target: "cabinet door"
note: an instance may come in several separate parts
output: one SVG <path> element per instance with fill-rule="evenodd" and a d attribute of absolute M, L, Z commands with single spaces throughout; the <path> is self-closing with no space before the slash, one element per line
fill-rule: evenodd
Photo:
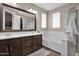
<path fill-rule="evenodd" d="M 26 55 L 32 52 L 32 37 L 25 37 L 27 38 L 23 38 L 22 41 L 22 55 Z"/>
<path fill-rule="evenodd" d="M 10 55 L 15 56 L 20 56 L 21 54 L 21 39 L 13 39 L 9 42 L 11 43 L 10 46 Z"/>
<path fill-rule="evenodd" d="M 0 40 L 0 56 L 8 56 L 9 54 L 9 46 L 7 40 Z"/>
<path fill-rule="evenodd" d="M 41 48 L 42 46 L 42 35 L 39 35 L 38 38 L 38 48 Z"/>
<path fill-rule="evenodd" d="M 33 37 L 33 51 L 37 50 L 42 47 L 42 36 L 40 35 L 36 35 L 34 36 Z"/>

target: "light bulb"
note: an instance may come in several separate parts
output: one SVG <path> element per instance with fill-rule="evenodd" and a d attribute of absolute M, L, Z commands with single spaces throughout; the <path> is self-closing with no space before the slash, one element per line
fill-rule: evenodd
<path fill-rule="evenodd" d="M 37 11 L 35 11 L 35 14 L 37 14 Z"/>
<path fill-rule="evenodd" d="M 32 10 L 33 13 L 36 13 L 34 12 L 36 11 Z"/>
<path fill-rule="evenodd" d="M 29 11 L 32 12 L 32 9 L 30 7 Z"/>

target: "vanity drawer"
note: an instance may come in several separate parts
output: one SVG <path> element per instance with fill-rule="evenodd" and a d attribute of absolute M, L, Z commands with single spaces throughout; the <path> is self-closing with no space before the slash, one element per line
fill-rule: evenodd
<path fill-rule="evenodd" d="M 22 42 L 22 47 L 31 47 L 32 45 L 32 41 L 30 40 L 25 41 L 27 42 Z"/>
<path fill-rule="evenodd" d="M 25 37 L 27 38 L 23 38 L 22 43 L 22 47 L 32 47 L 32 37 Z"/>
<path fill-rule="evenodd" d="M 8 40 L 0 40 L 0 45 L 6 44 L 4 45 L 8 44 Z"/>
<path fill-rule="evenodd" d="M 36 35 L 32 37 L 34 38 L 32 39 L 42 39 L 42 35 Z"/>

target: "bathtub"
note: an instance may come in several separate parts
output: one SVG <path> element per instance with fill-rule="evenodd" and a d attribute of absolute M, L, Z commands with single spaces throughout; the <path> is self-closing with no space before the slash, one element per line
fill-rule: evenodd
<path fill-rule="evenodd" d="M 66 34 L 63 32 L 59 32 L 47 31 L 48 32 L 44 32 L 43 35 L 43 44 L 42 45 L 51 49 L 58 52 L 63 54 L 67 54 L 67 41 L 66 43 L 67 38 Z"/>

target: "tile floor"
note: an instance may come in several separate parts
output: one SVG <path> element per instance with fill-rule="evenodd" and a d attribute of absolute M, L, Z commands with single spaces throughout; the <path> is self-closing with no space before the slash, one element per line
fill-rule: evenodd
<path fill-rule="evenodd" d="M 42 47 L 45 49 L 50 52 L 47 56 L 61 56 L 61 54 L 60 53 L 50 49 L 45 47 Z"/>

